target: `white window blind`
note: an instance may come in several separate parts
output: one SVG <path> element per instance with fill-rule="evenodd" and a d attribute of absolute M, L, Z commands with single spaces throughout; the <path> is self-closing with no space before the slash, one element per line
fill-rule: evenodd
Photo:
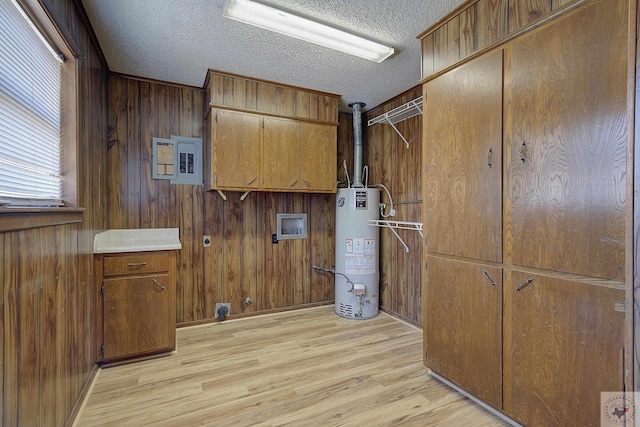
<path fill-rule="evenodd" d="M 61 59 L 14 2 L 2 0 L 0 4 L 0 202 L 21 206 L 62 206 L 60 168 L 61 150 L 60 101 Z"/>

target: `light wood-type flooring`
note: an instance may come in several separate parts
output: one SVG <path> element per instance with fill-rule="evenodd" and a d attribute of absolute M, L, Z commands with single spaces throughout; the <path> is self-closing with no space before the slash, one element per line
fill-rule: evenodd
<path fill-rule="evenodd" d="M 430 376 L 422 361 L 422 331 L 381 312 L 375 319 L 357 321 L 344 319 L 334 314 L 334 305 L 311 308 L 177 329 L 177 353 L 166 357 L 102 369 L 76 425 L 83 426 L 362 426 L 501 426 L 508 424 Z"/>

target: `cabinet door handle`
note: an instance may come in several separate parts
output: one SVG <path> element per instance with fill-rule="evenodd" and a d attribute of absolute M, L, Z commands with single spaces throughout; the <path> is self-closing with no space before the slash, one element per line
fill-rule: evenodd
<path fill-rule="evenodd" d="M 526 160 L 527 150 L 527 148 L 526 141 L 523 141 L 519 150 L 520 158 L 521 162 L 524 164 Z"/>
<path fill-rule="evenodd" d="M 292 187 L 297 183 L 299 179 L 297 177 L 290 185 L 290 187 Z"/>
<path fill-rule="evenodd" d="M 497 284 L 491 279 L 486 270 L 483 270 L 483 275 L 485 278 L 492 286 L 497 287 Z"/>
<path fill-rule="evenodd" d="M 308 180 L 307 182 L 307 180 L 303 178 L 303 181 L 307 187 L 308 188 L 311 186 L 309 182 Z"/>
<path fill-rule="evenodd" d="M 256 181 L 257 180 L 257 176 L 255 177 L 249 181 L 246 185 L 250 185 Z"/>
<path fill-rule="evenodd" d="M 148 264 L 145 262 L 131 262 L 133 263 L 128 263 L 128 267 L 142 267 Z"/>
<path fill-rule="evenodd" d="M 492 160 L 493 154 L 492 147 L 490 147 L 487 153 L 487 163 L 489 168 L 491 169 L 492 167 Z"/>
<path fill-rule="evenodd" d="M 164 292 L 166 289 L 167 288 L 154 278 L 152 278 L 153 281 L 155 285 L 159 286 Z"/>
<path fill-rule="evenodd" d="M 528 285 L 534 281 L 534 279 L 532 278 L 530 278 L 520 284 L 516 289 L 516 293 L 517 292 L 521 290 Z"/>

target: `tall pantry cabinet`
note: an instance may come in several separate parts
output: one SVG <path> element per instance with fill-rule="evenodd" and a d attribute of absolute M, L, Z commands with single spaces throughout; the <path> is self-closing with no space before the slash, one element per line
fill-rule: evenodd
<path fill-rule="evenodd" d="M 625 316 L 633 316 L 625 307 L 630 247 L 626 244 L 632 210 L 630 196 L 633 132 L 630 114 L 634 92 L 629 90 L 634 64 L 629 50 L 629 33 L 635 38 L 635 1 L 590 0 L 580 2 L 570 10 L 424 83 L 423 197 L 425 201 L 426 277 L 424 296 L 424 340 L 425 362 L 432 370 L 524 425 L 600 425 L 600 392 L 623 390 L 625 379 Z"/>
<path fill-rule="evenodd" d="M 424 293 L 427 309 L 424 313 L 424 329 L 425 363 L 432 369 L 455 383 L 464 384 L 468 391 L 494 406 L 500 407 L 502 399 L 501 365 L 502 345 L 502 214 L 502 153 L 502 52 L 498 51 L 467 64 L 425 84 L 424 89 L 425 110 L 424 115 L 425 143 L 423 150 L 425 170 L 424 197 L 427 201 L 424 221 L 427 243 L 427 285 Z"/>

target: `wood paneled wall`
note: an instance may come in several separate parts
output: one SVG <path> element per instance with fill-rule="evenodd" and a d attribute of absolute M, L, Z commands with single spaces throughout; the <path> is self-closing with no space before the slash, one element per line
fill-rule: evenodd
<path fill-rule="evenodd" d="M 409 149 L 392 127 L 386 124 L 377 124 L 367 127 L 368 120 L 421 96 L 421 89 L 416 87 L 367 112 L 363 124 L 365 164 L 369 166 L 370 176 L 369 182 L 383 184 L 388 188 L 393 199 L 396 215 L 393 219 L 399 221 L 422 222 L 421 175 L 422 115 L 408 119 L 397 124 L 398 129 L 409 142 Z M 421 297 L 422 293 L 421 265 L 423 241 L 419 233 L 412 230 L 397 230 L 409 248 L 408 254 L 389 228 L 381 228 L 380 233 L 381 246 L 380 251 L 380 288 L 382 309 L 416 325 L 422 325 Z M 389 200 L 385 192 L 381 189 L 381 201 L 388 204 Z"/>
<path fill-rule="evenodd" d="M 0 233 L 0 276 L 1 338 L 1 386 L 2 401 L 0 417 L 3 426 L 63 426 L 74 412 L 95 370 L 95 360 L 91 350 L 93 331 L 92 243 L 95 232 L 104 229 L 106 222 L 103 208 L 106 204 L 103 176 L 106 167 L 107 83 L 107 67 L 100 50 L 95 43 L 81 3 L 70 0 L 43 0 L 44 4 L 64 34 L 78 50 L 78 144 L 76 152 L 77 170 L 77 205 L 86 209 L 82 223 L 51 226 Z"/>
<path fill-rule="evenodd" d="M 112 74 L 109 81 L 108 184 L 108 228 L 147 228 L 164 227 L 179 228 L 182 248 L 177 255 L 177 322 L 182 325 L 214 320 L 216 303 L 231 302 L 231 316 L 280 310 L 317 303 L 327 303 L 333 300 L 333 276 L 312 270 L 313 265 L 333 266 L 334 252 L 334 195 L 275 193 L 251 193 L 241 202 L 239 192 L 228 192 L 226 202 L 215 192 L 204 192 L 202 186 L 172 185 L 167 181 L 151 179 L 151 137 L 168 138 L 171 134 L 193 137 L 203 137 L 204 89 L 148 81 Z M 273 245 L 271 238 L 276 232 L 276 213 L 308 213 L 308 239 L 283 241 Z M 202 243 L 203 235 L 211 235 L 211 246 L 205 248 Z M 245 303 L 247 297 L 251 297 L 252 303 Z"/>
<path fill-rule="evenodd" d="M 552 14 L 570 5 L 578 3 L 582 0 L 469 0 L 437 24 L 420 35 L 422 54 L 422 78 L 425 79 L 453 65 L 477 52 L 484 50 L 512 35 L 546 19 Z"/>

